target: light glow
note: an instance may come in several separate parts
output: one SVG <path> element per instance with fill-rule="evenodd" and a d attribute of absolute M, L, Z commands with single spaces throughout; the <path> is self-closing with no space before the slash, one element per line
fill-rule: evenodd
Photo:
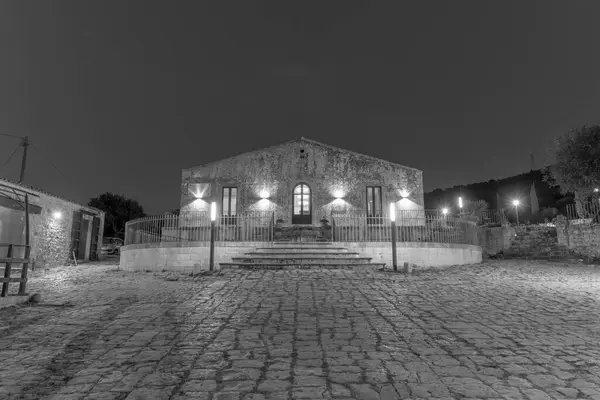
<path fill-rule="evenodd" d="M 448 208 L 443 208 L 442 211 L 443 215 L 447 215 L 449 211 Z"/>
<path fill-rule="evenodd" d="M 210 213 L 211 221 L 215 221 L 216 219 L 216 202 L 212 202 L 211 205 Z"/>
<path fill-rule="evenodd" d="M 409 194 L 408 190 L 404 189 L 400 191 L 400 196 L 403 198 L 405 198 L 409 197 L 410 193 Z"/>
<path fill-rule="evenodd" d="M 600 189 L 599 188 L 595 188 L 594 191 L 595 192 L 597 193 L 600 192 Z"/>
<path fill-rule="evenodd" d="M 334 193 L 334 197 L 337 199 L 342 199 L 344 196 L 344 194 L 342 190 L 336 190 Z"/>
<path fill-rule="evenodd" d="M 463 209 L 461 208 L 463 208 L 463 202 L 462 197 L 459 197 L 458 200 L 459 208 Z"/>
<path fill-rule="evenodd" d="M 54 219 L 61 219 L 62 217 L 62 213 L 59 211 L 55 211 L 52 215 Z"/>
<path fill-rule="evenodd" d="M 262 190 L 259 195 L 261 198 L 262 199 L 268 199 L 270 197 L 270 193 L 266 190 Z"/>
<path fill-rule="evenodd" d="M 520 204 L 520 201 L 518 200 L 513 200 L 512 204 L 516 207 Z"/>
<path fill-rule="evenodd" d="M 395 222 L 396 218 L 396 214 L 395 203 L 391 202 L 393 203 L 390 203 L 390 220 L 393 222 Z"/>

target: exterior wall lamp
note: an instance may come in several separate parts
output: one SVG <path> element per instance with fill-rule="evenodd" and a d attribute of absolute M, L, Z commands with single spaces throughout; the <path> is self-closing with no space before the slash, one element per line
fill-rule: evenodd
<path fill-rule="evenodd" d="M 211 225 L 210 234 L 210 250 L 209 269 L 211 272 L 214 271 L 214 257 L 215 235 L 215 231 L 216 209 L 216 202 L 212 202 L 210 210 Z"/>
<path fill-rule="evenodd" d="M 342 190 L 336 190 L 334 193 L 334 197 L 337 199 L 342 199 L 344 196 L 344 194 Z"/>
<path fill-rule="evenodd" d="M 261 199 L 268 199 L 270 197 L 270 193 L 268 191 L 264 190 L 262 190 L 259 195 Z"/>
<path fill-rule="evenodd" d="M 389 214 L 391 223 L 391 231 L 392 251 L 393 269 L 396 273 L 397 269 L 397 251 L 396 247 L 397 247 L 396 243 L 397 239 L 396 224 L 396 206 L 394 202 L 390 202 L 390 210 Z"/>
<path fill-rule="evenodd" d="M 59 211 L 55 211 L 54 213 L 53 211 L 52 217 L 55 219 L 61 219 L 62 217 L 62 213 Z"/>

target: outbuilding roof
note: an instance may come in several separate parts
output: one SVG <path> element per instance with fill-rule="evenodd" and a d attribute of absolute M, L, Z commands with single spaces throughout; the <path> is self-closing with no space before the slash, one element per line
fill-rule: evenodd
<path fill-rule="evenodd" d="M 105 212 L 97 208 L 93 207 L 69 200 L 59 196 L 53 194 L 41 189 L 36 188 L 26 184 L 18 183 L 8 179 L 0 177 L 0 185 L 5 186 L 16 186 L 18 191 L 22 194 L 26 193 L 28 194 L 32 194 L 38 197 L 37 194 L 42 194 L 83 207 L 84 208 L 97 211 L 98 212 L 103 213 Z"/>

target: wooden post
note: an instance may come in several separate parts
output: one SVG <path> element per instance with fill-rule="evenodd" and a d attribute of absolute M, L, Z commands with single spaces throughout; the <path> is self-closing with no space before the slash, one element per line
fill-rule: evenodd
<path fill-rule="evenodd" d="M 22 279 L 19 286 L 19 295 L 25 295 L 28 271 L 30 260 L 29 260 L 31 252 L 30 241 L 30 232 L 29 213 L 29 209 L 28 196 L 29 195 L 25 194 L 25 246 L 24 257 L 25 261 L 22 263 L 21 278 Z"/>
<path fill-rule="evenodd" d="M 13 245 L 9 243 L 7 254 L 7 260 L 5 264 L 5 270 L 4 277 L 5 279 L 2 286 L 2 290 L 0 296 L 1 297 L 5 297 L 8 293 L 9 283 L 11 272 L 11 259 L 13 255 Z"/>
<path fill-rule="evenodd" d="M 26 286 L 28 278 L 27 279 L 28 273 L 28 269 L 30 261 L 29 259 L 30 255 L 30 250 L 31 250 L 29 246 L 28 246 L 26 247 L 25 248 L 25 260 L 22 264 L 21 277 L 21 281 L 19 287 L 18 295 L 22 296 L 26 295 Z"/>

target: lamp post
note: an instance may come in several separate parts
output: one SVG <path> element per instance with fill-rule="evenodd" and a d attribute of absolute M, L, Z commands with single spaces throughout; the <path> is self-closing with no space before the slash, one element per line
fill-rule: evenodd
<path fill-rule="evenodd" d="M 210 252 L 209 269 L 211 272 L 214 271 L 214 253 L 215 231 L 216 209 L 216 203 L 212 201 L 210 211 L 211 222 L 210 237 Z"/>
<path fill-rule="evenodd" d="M 397 272 L 397 258 L 396 243 L 397 237 L 396 226 L 395 203 L 391 202 L 390 205 L 390 214 L 391 226 L 392 252 L 393 268 L 394 272 Z"/>
<path fill-rule="evenodd" d="M 460 211 L 460 214 L 462 214 L 463 204 L 462 196 L 458 198 L 458 203 Z"/>
<path fill-rule="evenodd" d="M 516 221 L 517 225 L 519 225 L 518 208 L 519 202 L 520 204 L 519 200 L 513 200 L 513 204 L 515 208 L 516 217 Z"/>

